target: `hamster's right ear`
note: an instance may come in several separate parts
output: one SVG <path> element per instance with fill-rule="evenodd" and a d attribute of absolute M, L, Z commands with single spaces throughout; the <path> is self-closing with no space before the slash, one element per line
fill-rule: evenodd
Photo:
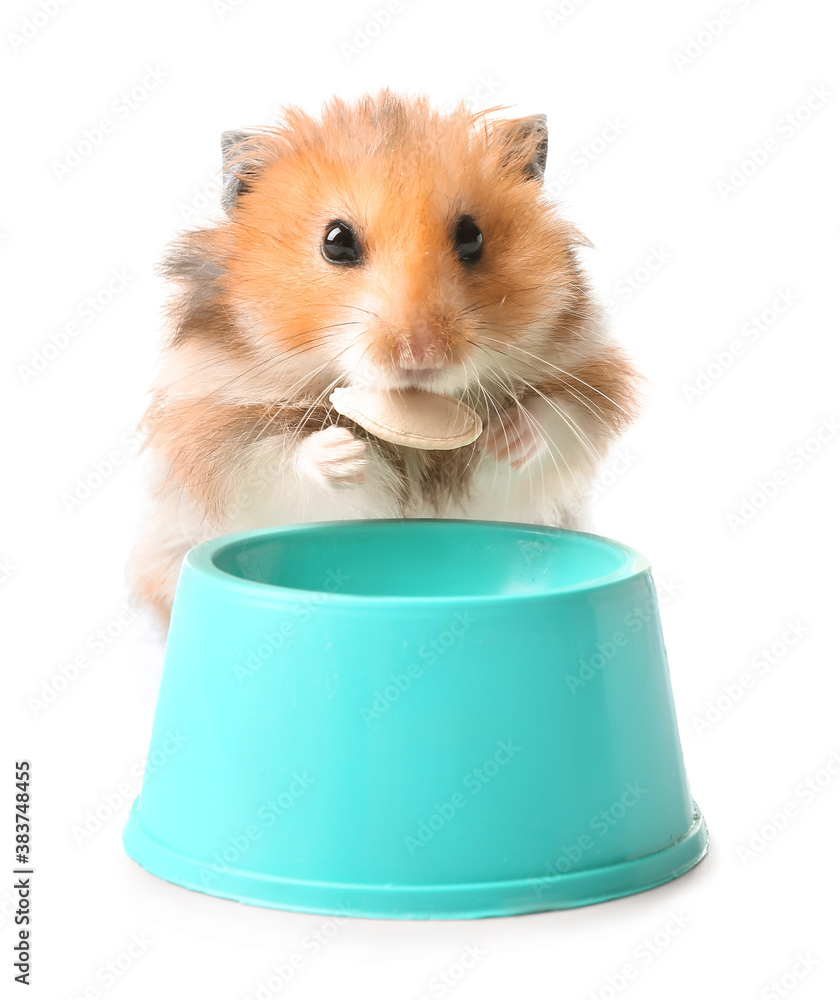
<path fill-rule="evenodd" d="M 503 150 L 503 163 L 510 166 L 528 179 L 543 180 L 546 166 L 548 147 L 548 128 L 546 115 L 540 114 L 527 117 L 497 122 L 494 127 L 494 139 L 500 142 Z"/>
<path fill-rule="evenodd" d="M 239 196 L 248 189 L 249 181 L 254 178 L 265 161 L 265 157 L 258 140 L 258 133 L 241 130 L 230 130 L 222 133 L 221 138 L 222 159 L 223 163 L 221 205 L 228 215 L 232 214 Z"/>

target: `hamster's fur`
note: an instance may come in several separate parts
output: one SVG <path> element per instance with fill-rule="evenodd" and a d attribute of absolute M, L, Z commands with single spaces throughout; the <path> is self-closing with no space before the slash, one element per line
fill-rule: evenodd
<path fill-rule="evenodd" d="M 223 135 L 223 223 L 180 235 L 161 266 L 173 284 L 171 327 L 143 423 L 151 502 L 130 567 L 136 597 L 167 621 L 181 560 L 193 543 L 222 533 L 296 522 L 334 519 L 432 516 L 533 522 L 577 528 L 586 526 L 583 493 L 606 450 L 636 411 L 636 372 L 621 348 L 609 337 L 575 253 L 586 241 L 542 192 L 548 133 L 544 116 L 493 120 L 494 109 L 476 115 L 463 104 L 451 113 L 437 112 L 425 97 L 405 97 L 386 90 L 354 102 L 332 98 L 317 119 L 292 106 L 276 128 Z M 479 412 L 486 429 L 476 444 L 451 451 L 418 451 L 380 441 L 332 410 L 327 398 L 334 387 L 359 383 L 390 388 L 417 386 L 458 396 Z M 340 221 L 358 259 L 338 262 L 325 256 L 324 236 Z"/>

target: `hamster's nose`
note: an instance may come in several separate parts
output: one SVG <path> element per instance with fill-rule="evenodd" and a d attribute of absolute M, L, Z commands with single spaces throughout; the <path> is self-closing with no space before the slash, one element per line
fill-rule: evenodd
<path fill-rule="evenodd" d="M 438 369 L 443 364 L 446 346 L 444 339 L 438 331 L 425 319 L 418 319 L 408 325 L 399 348 L 398 365 L 405 370 L 416 372 L 422 370 L 426 371 Z"/>

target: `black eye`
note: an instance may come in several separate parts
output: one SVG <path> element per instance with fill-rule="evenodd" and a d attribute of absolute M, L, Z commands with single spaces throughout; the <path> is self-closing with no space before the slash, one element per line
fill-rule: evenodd
<path fill-rule="evenodd" d="M 356 234 L 350 225 L 341 221 L 333 221 L 328 225 L 323 238 L 321 248 L 322 256 L 329 262 L 339 264 L 358 264 L 361 259 L 361 250 Z"/>
<path fill-rule="evenodd" d="M 458 220 L 454 236 L 454 244 L 455 250 L 460 260 L 466 263 L 471 263 L 477 261 L 481 255 L 483 244 L 483 235 L 471 216 L 465 215 Z"/>

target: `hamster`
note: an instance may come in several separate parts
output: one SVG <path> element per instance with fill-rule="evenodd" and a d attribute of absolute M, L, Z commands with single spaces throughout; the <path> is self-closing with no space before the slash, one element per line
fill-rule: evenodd
<path fill-rule="evenodd" d="M 134 594 L 166 623 L 182 558 L 194 543 L 229 532 L 298 522 L 359 518 L 451 517 L 538 523 L 574 528 L 586 527 L 585 489 L 609 446 L 637 412 L 638 374 L 625 352 L 610 336 L 575 252 L 588 241 L 557 210 L 542 188 L 548 141 L 546 116 L 492 119 L 498 107 L 476 114 L 463 103 L 448 113 L 435 110 L 427 97 L 399 95 L 387 89 L 354 101 L 331 98 L 318 119 L 293 106 L 285 109 L 277 127 L 222 135 L 222 210 L 220 223 L 179 235 L 160 268 L 171 283 L 170 326 L 142 425 L 149 503 L 129 568 Z M 418 387 L 460 398 L 480 414 L 485 429 L 476 443 L 450 451 L 420 451 L 380 441 L 330 408 L 330 391 L 350 385 L 392 389 Z"/>

